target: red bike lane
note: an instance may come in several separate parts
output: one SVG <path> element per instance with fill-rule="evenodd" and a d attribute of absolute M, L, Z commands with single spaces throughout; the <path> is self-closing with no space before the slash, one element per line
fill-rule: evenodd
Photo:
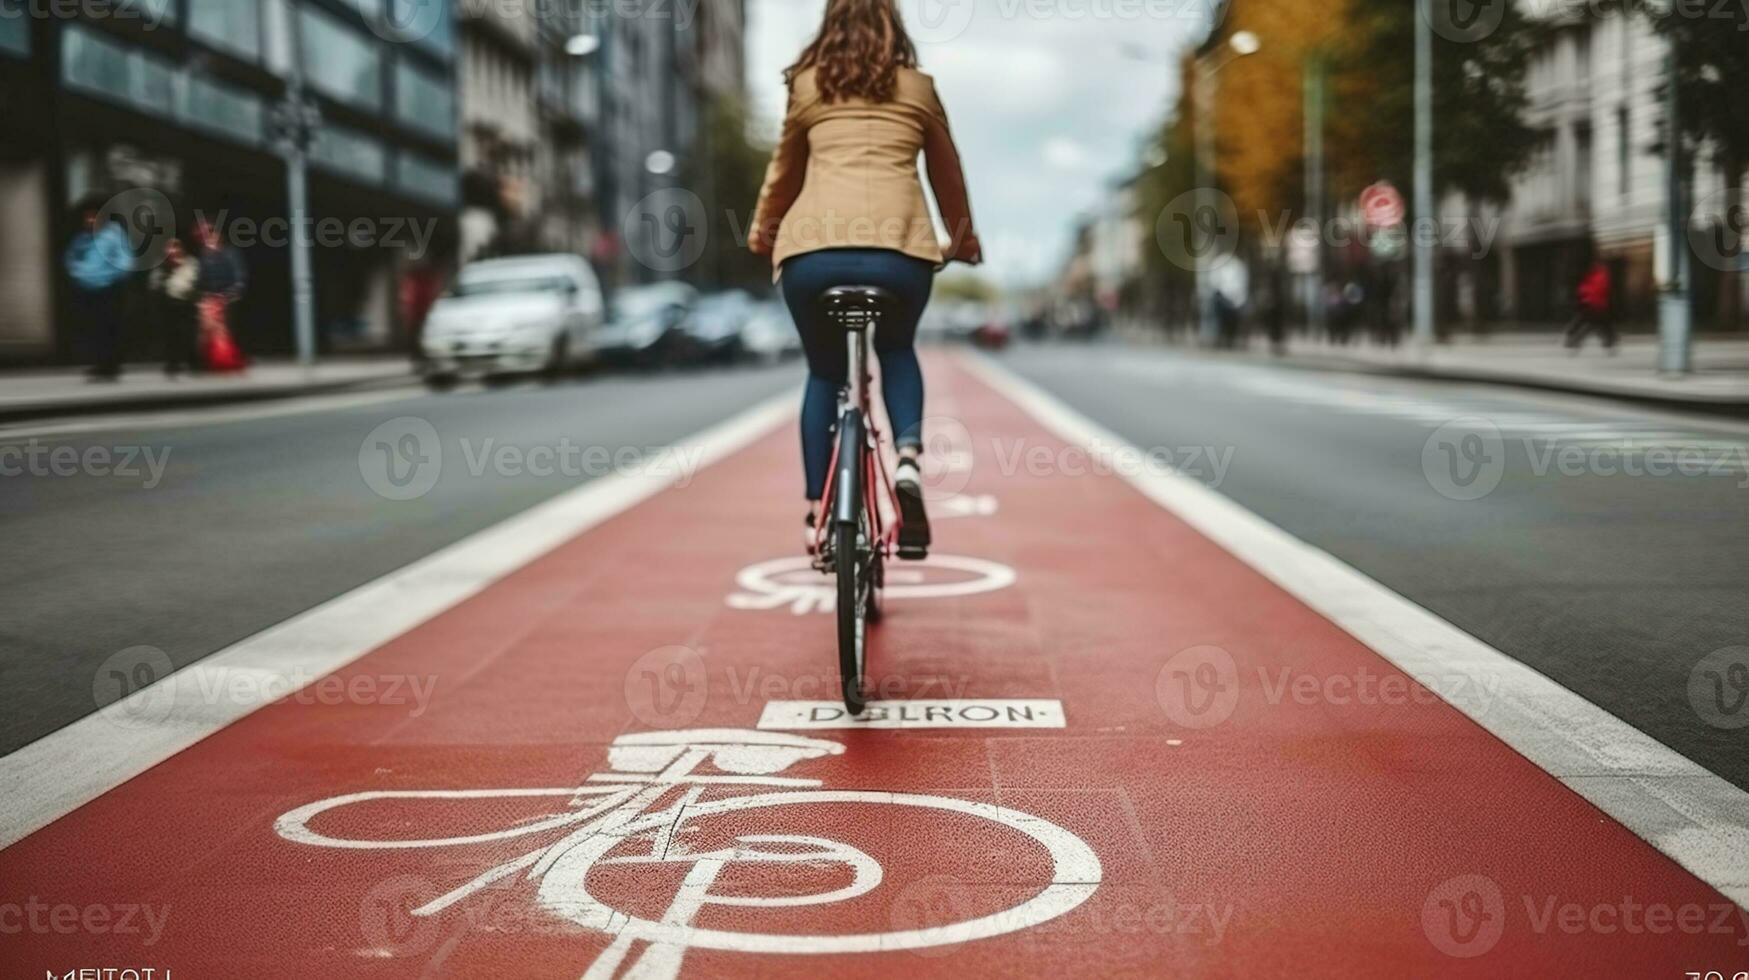
<path fill-rule="evenodd" d="M 869 664 L 880 724 L 837 728 L 830 584 L 800 561 L 794 435 L 789 427 L 596 527 L 308 689 L 243 718 L 0 853 L 0 954 L 6 977 L 121 967 L 203 976 L 1058 976 L 1351 974 L 1672 976 L 1749 968 L 1749 929 L 1737 907 L 1306 606 L 1057 439 L 951 359 L 930 364 L 939 482 L 936 560 L 892 567 L 887 618 L 874 630 Z"/>

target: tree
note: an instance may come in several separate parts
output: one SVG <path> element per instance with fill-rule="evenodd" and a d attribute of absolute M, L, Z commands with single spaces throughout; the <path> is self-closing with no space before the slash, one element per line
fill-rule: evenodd
<path fill-rule="evenodd" d="M 684 185 L 695 190 L 702 201 L 707 221 L 705 249 L 696 266 L 698 285 L 707 288 L 750 288 L 762 291 L 769 288 L 771 273 L 769 261 L 747 251 L 745 239 L 771 150 L 755 142 L 750 135 L 750 113 L 741 98 L 718 95 L 707 100 L 702 110 L 698 151 L 685 176 Z"/>
<path fill-rule="evenodd" d="M 945 275 L 937 280 L 934 287 L 933 295 L 936 300 L 987 303 L 999 298 L 999 291 L 984 277 L 976 273 L 964 272 Z"/>
<path fill-rule="evenodd" d="M 1456 40 L 1435 34 L 1433 66 L 1435 137 L 1433 178 L 1437 197 L 1455 191 L 1476 202 L 1506 202 L 1511 197 L 1511 179 L 1526 166 L 1537 144 L 1537 131 L 1526 122 L 1525 74 L 1531 55 L 1546 34 L 1543 26 L 1527 17 L 1517 2 L 1501 3 L 1501 23 L 1479 40 Z M 1333 87 L 1338 102 L 1331 117 L 1332 171 L 1346 194 L 1384 177 L 1405 189 L 1412 184 L 1414 153 L 1414 90 L 1416 18 L 1422 16 L 1420 0 L 1350 0 L 1350 24 L 1332 51 Z"/>
<path fill-rule="evenodd" d="M 1675 74 L 1684 160 L 1695 161 L 1703 148 L 1709 151 L 1726 182 L 1725 215 L 1721 235 L 1730 239 L 1723 255 L 1741 257 L 1744 205 L 1743 186 L 1749 170 L 1749 50 L 1744 39 L 1749 29 L 1749 11 L 1739 4 L 1694 6 L 1667 0 L 1638 0 L 1636 6 L 1672 48 L 1676 65 Z M 1740 261 L 1721 270 L 1716 324 L 1723 329 L 1736 329 L 1741 317 Z M 1668 153 L 1667 137 L 1659 151 Z"/>
<path fill-rule="evenodd" d="M 1145 237 L 1142 253 L 1145 280 L 1157 291 L 1150 301 L 1156 313 L 1184 315 L 1191 308 L 1188 299 L 1194 288 L 1194 275 L 1190 269 L 1174 264 L 1156 241 L 1156 224 L 1175 199 L 1195 188 L 1194 135 L 1186 105 L 1180 113 L 1162 124 L 1148 156 L 1161 162 L 1143 173 L 1137 183 L 1135 194 L 1136 217 Z"/>

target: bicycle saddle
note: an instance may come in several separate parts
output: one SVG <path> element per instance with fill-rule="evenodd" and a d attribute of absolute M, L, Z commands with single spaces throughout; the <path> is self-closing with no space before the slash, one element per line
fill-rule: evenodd
<path fill-rule="evenodd" d="M 866 326 L 871 319 L 892 306 L 896 299 L 890 292 L 875 286 L 852 285 L 831 288 L 823 293 L 820 300 L 828 316 L 852 328 Z"/>

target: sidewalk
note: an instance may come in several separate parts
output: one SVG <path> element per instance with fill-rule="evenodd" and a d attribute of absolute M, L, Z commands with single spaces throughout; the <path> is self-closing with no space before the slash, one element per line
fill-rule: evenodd
<path fill-rule="evenodd" d="M 1494 382 L 1715 409 L 1749 410 L 1749 339 L 1703 338 L 1694 343 L 1694 373 L 1686 376 L 1663 376 L 1657 371 L 1657 338 L 1632 336 L 1623 340 L 1618 353 L 1610 356 L 1593 341 L 1576 354 L 1563 349 L 1558 332 L 1484 337 L 1464 336 L 1425 351 L 1407 344 L 1396 349 L 1368 344 L 1341 346 L 1298 338 L 1290 343 L 1289 359 L 1308 363 L 1353 366 L 1421 376 Z"/>
<path fill-rule="evenodd" d="M 53 369 L 0 373 L 0 423 L 60 416 L 182 407 L 284 398 L 411 381 L 415 375 L 405 356 L 328 358 L 309 370 L 284 361 L 255 362 L 243 375 L 167 377 L 157 366 L 135 365 L 115 383 L 93 383 L 78 369 Z"/>
<path fill-rule="evenodd" d="M 1644 335 L 1624 337 L 1617 355 L 1608 355 L 1593 338 L 1577 355 L 1563 348 L 1559 331 L 1511 332 L 1479 336 L 1466 333 L 1425 352 L 1406 342 L 1395 349 L 1363 341 L 1344 346 L 1295 334 L 1283 362 L 1336 370 L 1364 370 L 1410 376 L 1479 381 L 1620 398 L 1734 414 L 1749 413 L 1749 338 L 1718 336 L 1697 338 L 1693 346 L 1694 373 L 1680 377 L 1662 376 L 1657 370 L 1657 338 Z M 1158 344 L 1164 341 L 1156 331 L 1132 329 L 1119 331 L 1118 336 L 1131 343 Z M 1255 328 L 1247 352 L 1253 357 L 1268 357 L 1267 343 Z"/>

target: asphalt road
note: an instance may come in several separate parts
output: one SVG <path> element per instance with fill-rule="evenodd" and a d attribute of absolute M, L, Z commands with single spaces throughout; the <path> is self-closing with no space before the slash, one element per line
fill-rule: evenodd
<path fill-rule="evenodd" d="M 1744 789 L 1749 789 L 1749 729 L 1724 727 L 1742 717 L 1696 707 L 1690 697 L 1690 676 L 1713 651 L 1749 646 L 1749 426 L 1639 408 L 1629 404 L 1495 387 L 1299 369 L 1259 361 L 1101 347 L 1060 347 L 1012 351 L 1007 364 L 1138 447 L 1164 450 L 1160 456 L 1303 540 L 1322 548 L 1507 654 L 1524 662 Z M 1648 463 L 1669 475 L 1634 475 Z"/>
<path fill-rule="evenodd" d="M 0 691 L 0 755 L 11 751 L 96 709 L 95 672 L 111 655 L 139 645 L 161 648 L 179 668 L 385 574 L 583 482 L 621 467 L 684 465 L 685 454 L 662 456 L 664 448 L 778 392 L 800 388 L 800 367 L 634 377 L 605 376 L 544 387 L 534 384 L 433 396 L 421 390 L 322 398 L 281 405 L 17 428 L 0 434 L 0 448 L 38 449 L 36 466 L 16 454 L 4 458 L 9 467 L 35 470 L 0 478 L 0 537 L 7 547 L 0 567 Z M 383 423 L 407 418 L 428 421 L 443 450 L 437 483 L 417 499 L 393 500 L 372 488 L 364 474 L 388 474 L 382 448 L 366 442 Z M 81 465 L 57 468 L 54 452 L 77 451 Z M 397 497 L 421 488 L 377 480 L 378 486 Z M 400 429 L 389 433 L 390 452 L 400 453 Z M 415 472 L 400 460 L 398 476 Z"/>

